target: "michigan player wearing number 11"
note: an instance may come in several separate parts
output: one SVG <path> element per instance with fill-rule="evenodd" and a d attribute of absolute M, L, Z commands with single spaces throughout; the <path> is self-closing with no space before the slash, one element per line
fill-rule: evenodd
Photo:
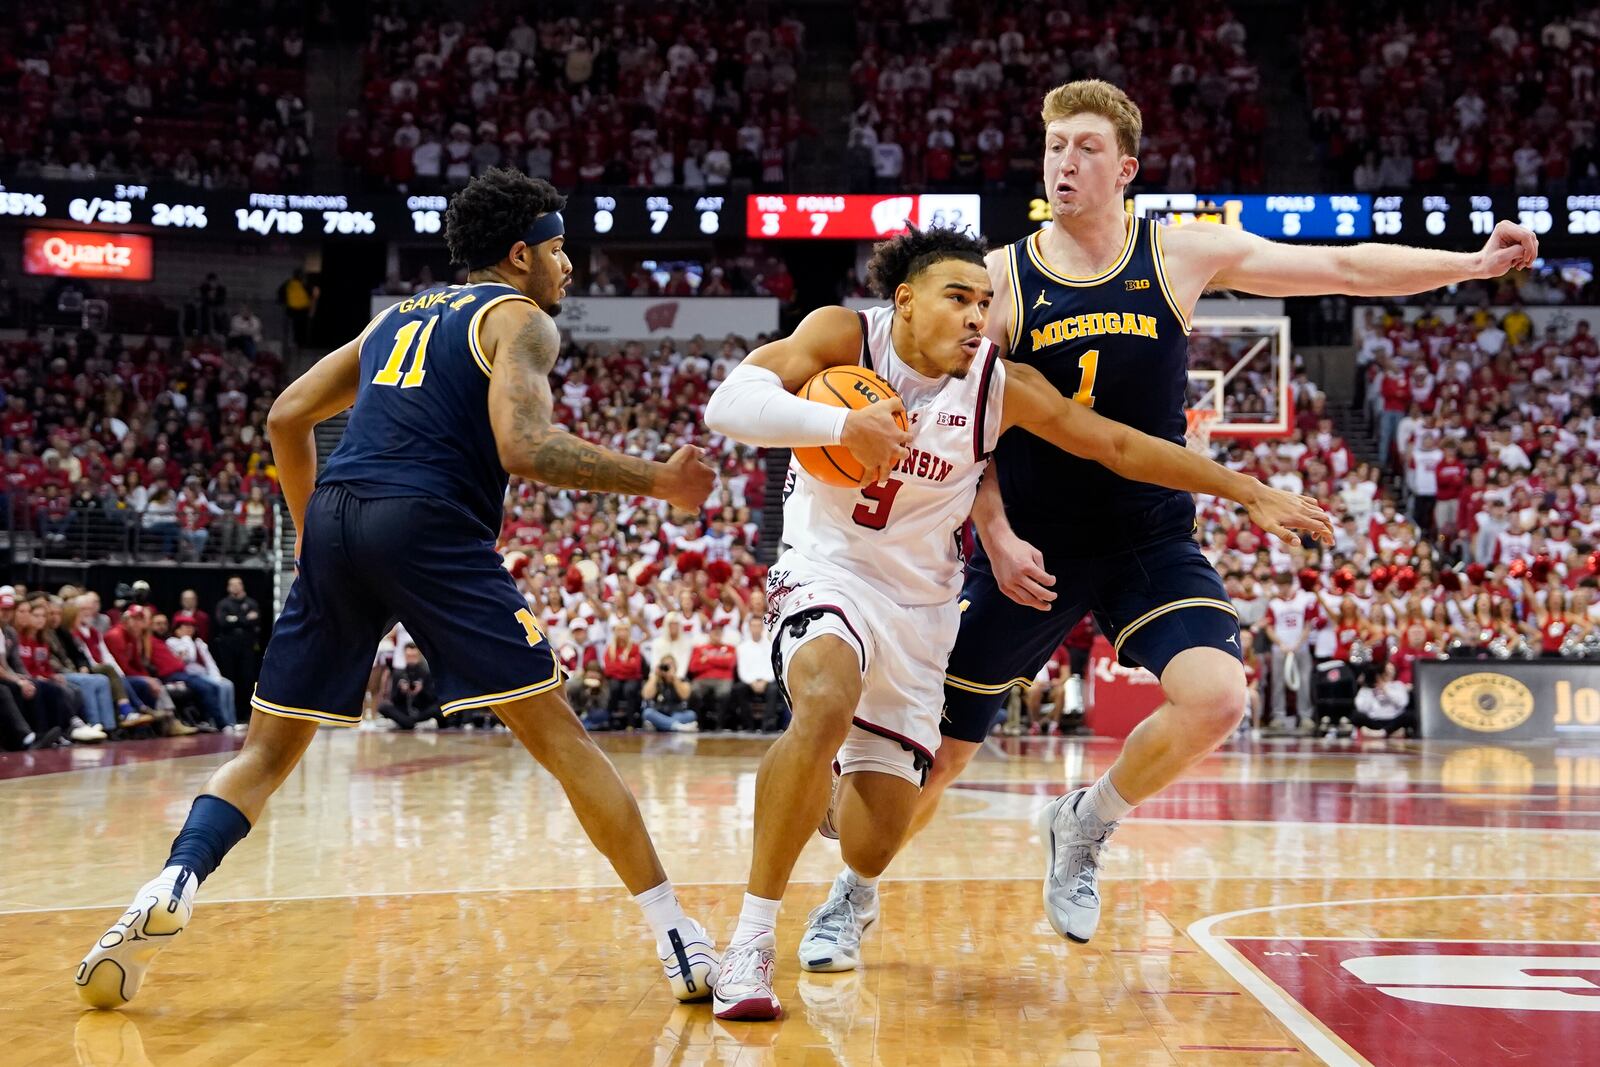
<path fill-rule="evenodd" d="M 714 1012 L 724 1019 L 772 1019 L 781 1012 L 773 988 L 776 914 L 794 862 L 829 805 L 830 767 L 836 756 L 841 777 L 837 823 L 843 854 L 854 873 L 875 878 L 898 848 L 916 811 L 920 789 L 937 748 L 946 662 L 959 625 L 962 562 L 958 539 L 997 441 L 1012 427 L 1131 479 L 1235 499 L 1268 531 L 1309 530 L 1331 541 L 1331 525 L 1315 501 L 1273 489 L 1175 444 L 1131 429 L 1064 397 L 1033 367 L 1006 363 L 983 333 L 993 296 L 981 239 L 947 231 L 911 232 L 878 246 L 868 270 L 875 290 L 894 304 L 858 314 L 840 306 L 811 312 L 791 336 L 754 350 L 714 393 L 705 415 L 709 428 L 759 447 L 845 444 L 866 471 L 861 487 L 828 486 L 794 464 L 784 507 L 784 551 L 767 577 L 775 673 L 793 705 L 793 722 L 769 750 L 758 771 L 753 859 L 744 904 L 713 995 Z M 861 364 L 883 377 L 899 394 L 851 412 L 791 395 L 824 369 Z M 836 970 L 853 961 L 855 934 L 837 928 L 838 911 L 822 908 L 801 945 L 801 964 L 811 970 Z M 1154 321 L 1129 316 L 1123 324 L 1132 331 L 1155 330 Z M 1092 529 L 1100 517 L 1082 509 L 1077 520 Z M 1075 508 L 1069 492 L 1056 488 L 1063 507 Z M 903 411 L 910 429 L 901 430 L 894 417 Z"/>
<path fill-rule="evenodd" d="M 694 512 L 710 494 L 715 474 L 688 445 L 662 464 L 600 449 L 553 426 L 549 373 L 561 346 L 554 322 L 572 271 L 563 246 L 562 198 L 550 184 L 498 167 L 473 180 L 452 200 L 444 222 L 451 258 L 469 269 L 467 284 L 429 288 L 390 307 L 286 389 L 274 404 L 268 421 L 283 490 L 296 529 L 298 573 L 267 648 L 244 748 L 213 774 L 193 806 L 163 868 L 81 962 L 75 978 L 82 998 L 93 1007 L 118 1007 L 135 996 L 153 959 L 190 921 L 196 890 L 258 820 L 268 799 L 296 766 L 322 724 L 357 726 L 372 656 L 382 635 L 401 620 L 433 666 L 445 714 L 491 708 L 563 788 L 584 830 L 636 898 L 653 933 L 667 980 L 679 1000 L 704 999 L 716 977 L 715 949 L 699 924 L 683 915 L 631 793 L 564 700 L 559 669 L 549 644 L 495 550 L 509 472 L 559 488 L 653 496 Z M 353 406 L 347 430 L 319 478 L 313 429 L 317 423 Z"/>

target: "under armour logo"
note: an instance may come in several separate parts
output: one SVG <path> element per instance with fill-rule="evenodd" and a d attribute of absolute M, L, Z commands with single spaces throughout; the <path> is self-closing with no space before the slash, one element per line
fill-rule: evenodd
<path fill-rule="evenodd" d="M 1033 307 L 1035 309 L 1043 307 L 1049 307 L 1050 303 L 1046 298 L 1044 289 L 1041 289 L 1037 299 Z"/>
<path fill-rule="evenodd" d="M 1236 648 L 1238 645 L 1238 640 L 1237 635 L 1230 635 L 1228 639 L 1227 638 L 1227 643 L 1234 645 Z"/>

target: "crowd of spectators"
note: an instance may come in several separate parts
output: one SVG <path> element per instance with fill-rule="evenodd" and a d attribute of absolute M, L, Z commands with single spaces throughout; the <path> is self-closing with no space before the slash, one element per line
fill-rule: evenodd
<path fill-rule="evenodd" d="M 305 43 L 294 4 L 185 4 L 172 0 L 120 5 L 91 0 L 85 3 L 20 7 L 0 25 L 0 170 L 12 175 L 64 179 L 168 180 L 192 185 L 269 191 L 298 188 L 306 175 L 313 121 L 305 105 Z"/>
<path fill-rule="evenodd" d="M 54 593 L 17 586 L 0 586 L 0 747 L 10 750 L 32 750 L 152 736 L 183 736 L 201 732 L 240 731 L 258 663 L 265 620 L 260 605 L 247 595 L 241 577 L 228 580 L 227 593 L 208 614 L 194 590 L 184 590 L 170 615 L 151 603 L 149 584 L 142 581 L 120 588 L 107 611 L 98 593 L 69 585 Z"/>
<path fill-rule="evenodd" d="M 783 259 L 754 248 L 738 256 L 674 260 L 637 256 L 619 260 L 597 252 L 576 273 L 574 290 L 589 296 L 681 297 L 696 296 L 773 296 L 787 306 L 795 296 L 795 281 Z"/>
<path fill-rule="evenodd" d="M 1330 550 L 1268 540 L 1234 507 L 1203 501 L 1201 536 L 1249 632 L 1247 667 L 1260 687 L 1253 723 L 1310 730 L 1326 718 L 1390 732 L 1415 726 L 1409 695 L 1416 660 L 1441 657 L 1582 656 L 1600 653 L 1600 598 L 1595 594 L 1600 542 L 1600 426 L 1593 399 L 1600 349 L 1586 321 L 1535 329 L 1531 315 L 1515 306 L 1501 313 L 1482 306 L 1408 318 L 1397 308 L 1371 316 L 1361 348 L 1358 396 L 1377 424 L 1379 455 L 1369 463 L 1356 456 L 1326 413 L 1325 397 L 1315 385 L 1296 377 L 1296 429 L 1284 439 L 1231 443 L 1219 453 L 1225 462 L 1286 490 L 1309 493 L 1323 502 L 1335 519 L 1336 541 Z"/>
<path fill-rule="evenodd" d="M 764 454 L 705 430 L 702 410 L 712 390 L 745 355 L 748 342 L 731 336 L 714 343 L 700 339 L 645 343 L 567 345 L 551 378 L 557 417 L 572 432 L 599 445 L 663 459 L 685 443 L 701 446 L 721 474 L 700 515 L 675 512 L 658 500 L 557 492 L 516 478 L 512 482 L 500 541 L 507 560 L 569 675 L 568 694 L 593 729 L 651 725 L 659 729 L 774 729 L 784 720 L 771 669 L 765 614 L 764 566 L 758 562 L 767 476 Z"/>
<path fill-rule="evenodd" d="M 1038 179 L 1038 103 L 1049 89 L 1076 78 L 1099 77 L 1122 87 L 1142 108 L 1144 135 L 1135 190 L 1231 190 L 1259 188 L 1263 180 L 1262 137 L 1267 115 L 1259 96 L 1259 71 L 1246 49 L 1247 30 L 1225 5 L 1182 3 L 1149 13 L 1128 8 L 1089 9 L 1070 3 L 959 5 L 950 0 L 902 0 L 865 11 L 857 25 L 860 57 L 849 71 L 855 101 L 846 145 L 852 184 L 858 189 L 1035 187 Z"/>
<path fill-rule="evenodd" d="M 734 256 L 698 256 L 682 259 L 655 257 L 639 254 L 617 256 L 597 249 L 574 263 L 573 294 L 596 297 L 772 296 L 788 307 L 795 297 L 795 280 L 785 260 L 756 247 Z M 408 278 L 398 271 L 391 272 L 377 292 L 388 295 L 413 294 L 442 283 L 441 275 L 425 263 Z M 447 276 L 457 283 L 465 283 L 465 270 Z M 866 295 L 865 287 L 856 287 L 859 295 Z"/>
<path fill-rule="evenodd" d="M 571 16 L 508 3 L 485 5 L 470 21 L 457 17 L 411 19 L 396 5 L 375 13 L 363 53 L 364 87 L 360 108 L 352 108 L 338 128 L 339 156 L 349 171 L 373 187 L 430 191 L 457 186 L 493 165 L 512 164 L 565 190 L 583 185 L 716 188 L 738 179 L 773 188 L 782 187 L 807 126 L 796 104 L 795 84 L 805 56 L 803 25 L 794 17 L 763 18 L 731 0 L 702 3 L 677 0 L 645 8 L 620 6 Z"/>
<path fill-rule="evenodd" d="M 241 560 L 268 552 L 278 485 L 265 423 L 282 371 L 275 354 L 255 344 L 260 323 L 246 307 L 229 316 L 219 311 L 215 331 L 185 338 L 130 338 L 115 334 L 27 332 L 22 339 L 0 342 L 0 530 L 35 539 L 41 555 L 51 558 Z"/>
<path fill-rule="evenodd" d="M 1600 189 L 1600 151 L 1596 145 L 1596 66 L 1600 51 L 1600 9 L 1591 4 L 1514 4 L 1504 0 L 1396 5 L 1374 0 L 1309 5 L 1301 38 L 1302 75 L 1318 148 L 1337 181 L 1352 183 L 1358 191 L 1453 187 L 1562 193 Z"/>

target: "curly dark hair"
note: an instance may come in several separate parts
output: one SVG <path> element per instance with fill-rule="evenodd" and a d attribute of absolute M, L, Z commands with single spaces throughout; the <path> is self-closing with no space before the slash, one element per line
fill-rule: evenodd
<path fill-rule="evenodd" d="M 495 167 L 474 178 L 452 198 L 445 214 L 445 239 L 452 261 L 474 271 L 492 265 L 502 260 L 538 216 L 563 209 L 567 200 L 547 181 L 530 177 L 512 168 Z"/>
<path fill-rule="evenodd" d="M 988 247 L 984 237 L 944 228 L 921 230 L 909 225 L 905 233 L 877 245 L 867 266 L 867 280 L 870 289 L 879 297 L 890 298 L 901 283 L 908 282 L 930 266 L 942 260 L 952 258 L 983 266 Z"/>

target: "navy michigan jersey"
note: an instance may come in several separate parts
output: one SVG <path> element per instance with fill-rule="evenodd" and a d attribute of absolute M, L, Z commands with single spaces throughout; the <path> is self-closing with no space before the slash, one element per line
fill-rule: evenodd
<path fill-rule="evenodd" d="M 1092 277 L 1066 277 L 1046 265 L 1037 231 L 1007 248 L 1006 257 L 1015 305 L 1007 359 L 1036 366 L 1062 394 L 1136 430 L 1181 444 L 1185 440 L 1189 323 L 1174 299 L 1164 273 L 1159 224 L 1130 216 L 1124 249 L 1107 271 Z M 1094 462 L 1072 455 L 1031 434 L 1013 431 L 1002 438 L 994 456 L 1007 515 L 1022 537 L 1037 537 L 1069 555 L 1098 554 L 1109 544 L 1129 546 L 1175 529 L 1193 529 L 1193 505 L 1188 494 L 1126 479 Z"/>
<path fill-rule="evenodd" d="M 479 330 L 486 310 L 506 300 L 531 300 L 508 284 L 482 283 L 433 287 L 401 301 L 381 316 L 361 345 L 358 397 L 342 439 L 327 463 L 318 484 L 341 484 L 360 498 L 431 496 L 461 507 L 494 531 L 499 531 L 507 482 L 488 415 L 487 398 L 492 368 L 479 344 Z"/>
<path fill-rule="evenodd" d="M 506 484 L 487 407 L 492 368 L 477 339 L 484 312 L 501 301 L 530 299 L 506 284 L 437 286 L 399 302 L 372 324 L 360 346 L 358 392 L 350 420 L 307 505 L 299 567 L 264 657 L 251 708 L 270 715 L 348 726 L 358 725 L 375 648 L 396 621 L 403 623 L 430 664 L 443 714 L 497 708 L 556 689 L 563 679 L 547 640 L 496 548 Z"/>

